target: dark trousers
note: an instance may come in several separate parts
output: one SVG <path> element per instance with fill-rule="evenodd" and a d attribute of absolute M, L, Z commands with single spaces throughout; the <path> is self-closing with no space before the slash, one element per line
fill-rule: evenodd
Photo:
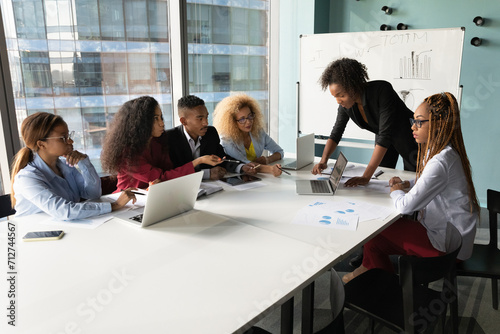
<path fill-rule="evenodd" d="M 380 167 L 395 168 L 397 163 L 398 158 L 400 154 L 395 147 L 391 145 L 388 149 L 384 157 L 379 165 Z M 404 170 L 416 172 L 417 149 L 415 144 L 415 149 L 407 154 L 401 154 L 401 156 L 403 159 Z"/>

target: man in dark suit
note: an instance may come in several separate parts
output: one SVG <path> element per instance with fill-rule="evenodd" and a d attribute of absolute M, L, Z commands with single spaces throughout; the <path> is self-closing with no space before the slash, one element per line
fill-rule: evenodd
<path fill-rule="evenodd" d="M 220 139 L 216 129 L 212 126 L 208 126 L 208 112 L 203 100 L 193 95 L 188 95 L 178 100 L 178 111 L 180 119 L 182 125 L 168 130 L 164 133 L 163 138 L 164 143 L 168 146 L 170 158 L 175 167 L 181 166 L 194 159 L 201 156 L 213 154 L 233 161 L 234 159 L 226 155 L 223 148 L 220 144 Z M 196 170 L 202 170 L 204 173 L 203 179 L 217 180 L 223 177 L 226 171 L 239 173 L 244 172 L 248 174 L 256 174 L 254 163 L 244 164 L 233 162 L 225 162 L 216 166 L 212 166 L 204 164 L 197 166 Z"/>

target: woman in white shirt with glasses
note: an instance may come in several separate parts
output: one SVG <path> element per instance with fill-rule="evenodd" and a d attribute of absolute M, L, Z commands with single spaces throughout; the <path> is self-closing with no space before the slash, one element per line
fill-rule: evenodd
<path fill-rule="evenodd" d="M 122 193 L 115 203 L 103 202 L 80 202 L 81 198 L 94 199 L 101 197 L 101 187 L 100 178 L 87 155 L 73 149 L 73 138 L 74 131 L 69 132 L 67 124 L 60 116 L 43 112 L 39 112 L 27 117 L 23 122 L 21 128 L 21 134 L 26 146 L 17 153 L 12 166 L 11 177 L 11 200 L 17 216 L 21 216 L 44 212 L 58 219 L 66 220 L 86 218 L 110 212 L 119 209 L 132 199 L 135 203 L 134 195 L 129 188 Z"/>
<path fill-rule="evenodd" d="M 366 271 L 373 268 L 380 268 L 390 271 L 394 270 L 388 255 L 413 255 L 421 257 L 439 256 L 448 251 L 447 246 L 456 243 L 447 232 L 448 223 L 453 224 L 462 235 L 462 246 L 457 258 L 464 261 L 471 256 L 479 215 L 479 205 L 472 180 L 470 163 L 467 156 L 461 130 L 459 109 L 455 97 L 449 92 L 430 96 L 419 106 L 410 120 L 413 136 L 419 147 L 415 182 L 405 181 L 396 176 L 389 181 L 392 198 L 396 208 L 402 214 L 411 214 L 418 211 L 418 220 L 401 218 L 364 245 L 362 265 L 342 278 L 345 283 Z M 410 189 L 406 193 L 403 189 Z"/>

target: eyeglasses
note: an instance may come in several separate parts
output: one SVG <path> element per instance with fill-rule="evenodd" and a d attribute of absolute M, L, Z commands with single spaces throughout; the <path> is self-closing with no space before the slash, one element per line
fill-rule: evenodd
<path fill-rule="evenodd" d="M 74 137 L 75 131 L 71 131 L 68 136 L 52 137 L 42 138 L 42 140 L 51 139 L 60 139 L 65 143 L 69 142 L 68 141 L 68 140 L 72 140 L 72 142 Z"/>
<path fill-rule="evenodd" d="M 236 121 L 241 124 L 245 124 L 247 120 L 249 121 L 253 121 L 255 117 L 255 115 L 253 112 L 249 114 L 246 118 L 244 117 L 237 120 Z"/>
<path fill-rule="evenodd" d="M 418 127 L 416 128 L 421 128 L 423 124 L 424 123 L 430 121 L 428 120 L 416 120 L 412 118 L 409 119 L 411 126 L 415 125 Z"/>

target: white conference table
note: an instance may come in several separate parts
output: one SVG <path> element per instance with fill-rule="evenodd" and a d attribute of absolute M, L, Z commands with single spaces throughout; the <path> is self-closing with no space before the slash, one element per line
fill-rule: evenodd
<path fill-rule="evenodd" d="M 295 181 L 299 179 L 315 179 L 319 177 L 312 174 L 313 163 L 297 171 L 286 170 L 292 175 L 283 174 L 277 178 L 267 174 L 258 174 L 265 186 L 242 191 L 244 195 L 230 186 L 223 185 L 225 192 L 198 200 L 195 207 L 200 210 L 211 212 L 232 218 L 250 225 L 264 229 L 292 239 L 310 244 L 317 249 L 316 257 L 327 256 L 332 260 L 330 267 L 340 262 L 381 231 L 398 219 L 400 215 L 394 210 L 394 206 L 389 195 L 389 186 L 386 193 L 366 187 L 347 188 L 341 184 L 333 196 L 301 195 L 296 194 Z M 391 213 L 384 219 L 359 222 L 356 231 L 306 226 L 291 223 L 298 211 L 316 200 L 339 202 L 346 201 L 367 202 L 393 209 Z M 303 291 L 302 318 L 302 333 L 312 333 L 313 323 L 312 315 L 314 299 L 314 280 L 327 269 L 317 271 Z M 416 173 L 379 167 L 384 173 L 377 179 L 387 181 L 395 175 L 406 181 L 415 178 Z M 282 333 L 290 331 L 292 326 L 293 312 L 293 299 L 282 307 Z M 329 160 L 329 167 L 333 166 L 335 160 Z"/>
<path fill-rule="evenodd" d="M 215 334 L 241 332 L 257 321 L 276 304 L 282 304 L 291 298 L 293 294 L 311 282 L 315 273 L 329 267 L 336 255 L 317 257 L 318 249 L 312 245 L 214 214 L 195 210 L 172 219 L 143 229 L 122 221 L 112 220 L 93 230 L 65 227 L 65 236 L 59 241 L 23 242 L 19 238 L 29 231 L 59 229 L 61 228 L 38 224 L 45 214 L 16 219 L 18 239 L 17 245 L 18 297 L 17 325 L 15 329 L 5 326 L 6 321 L 1 321 L 9 333 L 93 333 L 208 333 Z M 296 267 L 307 266 L 299 275 L 295 273 Z M 311 268 L 311 258 L 315 266 Z"/>
<path fill-rule="evenodd" d="M 287 170 L 291 175 L 283 174 L 279 177 L 274 177 L 269 174 L 258 174 L 265 186 L 247 190 L 239 191 L 230 186 L 223 185 L 225 191 L 198 200 L 195 206 L 196 209 L 210 212 L 229 217 L 242 222 L 325 249 L 334 253 L 342 255 L 341 260 L 400 217 L 396 211 L 389 195 L 389 186 L 386 193 L 366 187 L 347 188 L 340 184 L 334 196 L 300 195 L 296 194 L 295 181 L 299 179 L 315 179 L 319 177 L 311 173 L 313 165 L 311 164 L 298 171 Z M 300 209 L 308 205 L 317 199 L 335 202 L 349 201 L 360 202 L 367 202 L 392 209 L 392 213 L 383 220 L 375 220 L 360 222 L 355 232 L 346 230 L 291 224 L 292 220 Z M 402 179 L 409 180 L 415 177 L 416 173 L 386 168 L 378 168 L 384 172 L 378 179 L 387 181 L 394 176 L 398 176 Z M 325 179 L 328 175 L 322 175 Z"/>
<path fill-rule="evenodd" d="M 9 326 L 6 333 L 225 333 L 242 332 L 280 305 L 293 312 L 292 296 L 304 289 L 309 289 L 315 279 L 396 219 L 398 215 L 394 212 L 384 220 L 359 223 L 357 231 L 334 230 L 290 224 L 296 212 L 315 197 L 295 195 L 295 178 L 315 178 L 309 171 L 312 165 L 301 171 L 275 178 L 269 175 L 261 175 L 266 186 L 240 192 L 228 186 L 226 190 L 198 200 L 193 211 L 143 229 L 115 219 L 92 231 L 69 226 L 64 228 L 66 235 L 59 241 L 22 243 L 21 237 L 29 231 L 59 229 L 48 225 L 40 225 L 39 220 L 45 218 L 43 214 L 15 219 L 17 230 L 18 303 L 17 326 L 13 332 Z M 340 188 L 335 195 L 321 198 L 334 201 L 349 199 L 368 201 L 382 205 L 391 205 L 391 197 L 371 194 L 366 190 Z M 403 177 L 412 177 L 413 173 L 396 172 Z M 383 177 L 389 178 L 392 170 L 387 170 Z M 290 331 L 290 326 L 285 324 L 282 332 Z M 6 291 L 5 283 L 2 279 L 1 291 Z"/>

